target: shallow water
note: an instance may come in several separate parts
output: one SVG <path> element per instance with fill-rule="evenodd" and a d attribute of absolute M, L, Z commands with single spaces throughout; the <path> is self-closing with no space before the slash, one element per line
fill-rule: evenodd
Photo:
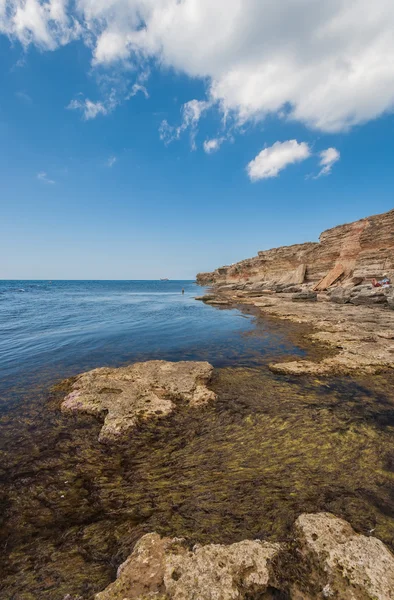
<path fill-rule="evenodd" d="M 217 402 L 192 411 L 181 404 L 171 416 L 143 424 L 122 447 L 100 445 L 97 440 L 101 423 L 89 416 L 64 417 L 58 409 L 67 389 L 58 388 L 48 396 L 47 387 L 55 371 L 43 369 L 42 382 L 37 374 L 34 386 L 11 395 L 14 400 L 2 416 L 0 499 L 3 519 L 0 532 L 0 542 L 5 558 L 0 576 L 0 596 L 2 600 L 62 600 L 67 593 L 89 600 L 115 578 L 116 567 L 128 556 L 135 540 L 148 531 L 185 537 L 192 542 L 232 542 L 247 538 L 289 539 L 292 523 L 301 512 L 325 510 L 346 518 L 359 531 L 367 535 L 372 531 L 394 550 L 394 379 L 392 375 L 353 379 L 289 378 L 272 374 L 265 365 L 270 359 L 314 352 L 301 344 L 300 329 L 284 322 L 264 321 L 237 312 L 214 309 L 194 302 L 191 297 L 198 288 L 191 287 L 186 302 L 194 305 L 202 320 L 226 334 L 221 338 L 206 339 L 193 350 L 193 338 L 188 347 L 192 358 L 210 358 L 218 367 L 211 385 L 218 395 Z M 69 374 L 76 366 L 67 364 L 60 370 Z M 109 360 L 116 361 L 116 351 Z"/>
<path fill-rule="evenodd" d="M 194 296 L 204 294 L 204 289 L 189 281 L 77 281 L 73 282 L 11 281 L 0 281 L 0 396 L 8 402 L 19 397 L 22 391 L 27 394 L 34 384 L 39 388 L 58 380 L 98 366 L 118 366 L 125 363 L 156 358 L 171 360 L 207 360 L 216 366 L 225 366 L 240 360 L 242 364 L 258 364 L 281 354 L 288 353 L 302 355 L 303 351 L 292 344 L 284 330 L 262 322 L 256 335 L 253 321 L 237 310 L 219 310 L 195 301 Z"/>

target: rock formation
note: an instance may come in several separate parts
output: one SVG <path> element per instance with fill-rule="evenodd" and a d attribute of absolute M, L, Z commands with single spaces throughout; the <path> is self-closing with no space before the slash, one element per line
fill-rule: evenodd
<path fill-rule="evenodd" d="M 336 355 L 325 358 L 318 363 L 306 360 L 300 360 L 270 365 L 273 371 L 285 374 L 348 374 L 354 372 L 374 373 L 384 369 L 394 368 L 394 313 L 394 233 L 394 210 L 387 213 L 370 217 L 353 223 L 336 227 L 323 233 L 319 243 L 307 243 L 260 252 L 257 257 L 208 273 L 199 274 L 196 279 L 201 285 L 213 284 L 213 289 L 209 296 L 200 297 L 204 302 L 215 305 L 242 304 L 251 304 L 257 307 L 261 313 L 300 323 L 305 323 L 317 330 L 309 337 L 315 342 L 321 342 L 336 350 Z M 371 278 L 379 279 L 386 275 L 391 281 L 391 285 L 384 287 L 372 287 Z M 386 309 L 370 311 L 371 308 Z"/>
<path fill-rule="evenodd" d="M 274 577 L 270 563 L 278 553 L 281 545 L 258 541 L 244 541 L 227 546 L 216 544 L 204 546 L 196 546 L 190 551 L 184 539 L 174 538 L 162 538 L 154 533 L 144 536 L 140 539 L 130 557 L 119 567 L 116 581 L 102 592 L 96 595 L 96 600 L 140 600 L 150 598 L 181 600 L 193 599 L 204 600 L 212 599 L 223 600 L 232 600 L 244 598 L 246 594 L 266 592 L 270 582 Z"/>
<path fill-rule="evenodd" d="M 136 425 L 140 419 L 156 418 L 166 416 L 174 409 L 176 401 L 186 401 L 191 407 L 203 404 L 215 398 L 215 394 L 206 387 L 214 369 L 208 362 L 182 362 L 150 361 L 120 368 L 99 368 L 79 375 L 72 386 L 72 391 L 64 400 L 60 409 L 66 413 L 82 412 L 99 417 L 104 415 L 104 423 L 99 436 L 99 442 L 113 442 L 124 438 Z"/>
<path fill-rule="evenodd" d="M 248 600 L 256 599 L 273 600 L 277 598 L 292 600 L 322 600 L 330 597 L 339 600 L 394 600 L 394 557 L 379 539 L 356 534 L 348 523 L 328 513 L 302 514 L 295 523 L 292 542 L 283 544 L 260 541 L 244 541 L 228 545 L 213 544 L 189 549 L 184 539 L 162 538 L 156 533 L 147 534 L 140 539 L 129 558 L 119 567 L 116 581 L 96 596 L 96 600 Z"/>
<path fill-rule="evenodd" d="M 258 252 L 258 256 L 229 266 L 222 267 L 211 273 L 201 273 L 197 275 L 197 282 L 202 285 L 217 283 L 239 283 L 249 281 L 264 281 L 280 284 L 299 284 L 305 281 L 317 284 L 332 270 L 340 265 L 343 269 L 343 279 L 348 280 L 352 277 L 364 279 L 378 278 L 385 274 L 394 277 L 394 209 L 386 213 L 366 218 L 349 224 L 337 226 L 322 233 L 318 243 L 307 243 L 288 246 Z"/>
<path fill-rule="evenodd" d="M 350 525 L 345 521 L 327 513 L 320 514 L 305 514 L 300 516 L 295 523 L 295 534 L 299 553 L 302 558 L 309 580 L 303 588 L 299 590 L 299 598 L 334 598 L 350 600 L 374 599 L 379 600 L 394 598 L 394 557 L 380 540 L 374 537 L 368 537 L 356 534 Z M 317 591 L 317 596 L 302 595 L 307 589 Z M 298 586 L 294 584 L 293 589 L 293 594 Z"/>

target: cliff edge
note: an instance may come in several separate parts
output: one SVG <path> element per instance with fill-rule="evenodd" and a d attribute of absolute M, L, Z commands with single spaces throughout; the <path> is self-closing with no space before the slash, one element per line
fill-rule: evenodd
<path fill-rule="evenodd" d="M 260 251 L 256 257 L 244 260 L 229 266 L 224 266 L 209 273 L 198 273 L 197 282 L 201 285 L 221 283 L 235 283 L 265 281 L 275 284 L 286 283 L 308 283 L 317 284 L 337 267 L 337 271 L 342 279 L 359 278 L 363 280 L 382 277 L 383 275 L 394 276 L 394 210 L 385 213 L 368 217 L 352 223 L 337 226 L 322 233 L 317 243 L 310 242 Z"/>

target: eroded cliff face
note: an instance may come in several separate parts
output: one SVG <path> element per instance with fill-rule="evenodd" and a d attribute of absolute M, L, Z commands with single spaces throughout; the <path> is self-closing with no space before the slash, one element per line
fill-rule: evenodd
<path fill-rule="evenodd" d="M 202 285 L 217 283 L 231 283 L 249 281 L 267 281 L 275 283 L 303 283 L 299 279 L 299 275 L 304 270 L 304 281 L 316 283 L 324 277 L 337 265 L 342 265 L 344 272 L 343 279 L 357 277 L 366 280 L 386 274 L 393 279 L 394 273 L 394 209 L 384 214 L 376 215 L 348 224 L 337 226 L 322 233 L 318 243 L 307 243 L 281 247 L 258 252 L 258 256 L 242 261 L 230 266 L 224 266 L 210 273 L 198 273 L 197 282 Z M 298 269 L 298 278 L 295 272 Z"/>

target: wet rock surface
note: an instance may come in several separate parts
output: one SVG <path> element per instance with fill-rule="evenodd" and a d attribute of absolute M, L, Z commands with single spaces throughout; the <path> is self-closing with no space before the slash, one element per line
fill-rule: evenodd
<path fill-rule="evenodd" d="M 60 407 L 64 413 L 82 412 L 98 417 L 105 415 L 99 438 L 101 442 L 114 442 L 124 438 L 137 424 L 139 420 L 166 416 L 174 410 L 176 401 L 186 401 L 190 407 L 194 407 L 215 399 L 216 395 L 205 386 L 212 376 L 213 368 L 208 362 L 185 362 L 150 361 L 120 368 L 98 368 L 76 377 L 71 390 Z"/>
<path fill-rule="evenodd" d="M 278 373 L 295 375 L 308 374 L 326 375 L 335 374 L 348 374 L 357 372 L 372 373 L 394 368 L 394 344 L 390 332 L 394 330 L 394 314 L 388 307 L 382 308 L 393 295 L 390 289 L 373 290 L 371 286 L 360 286 L 334 289 L 328 294 L 317 294 L 317 301 L 308 301 L 309 295 L 316 292 L 306 291 L 295 296 L 303 296 L 297 302 L 282 293 L 251 295 L 247 288 L 236 292 L 223 290 L 221 286 L 214 286 L 214 290 L 217 296 L 238 305 L 250 305 L 258 308 L 262 316 L 270 316 L 306 325 L 313 328 L 315 332 L 306 334 L 313 343 L 324 344 L 331 352 L 331 356 L 323 357 L 320 361 L 302 360 L 272 363 L 269 368 Z"/>
<path fill-rule="evenodd" d="M 262 367 L 216 369 L 210 387 L 217 394 L 217 400 L 191 410 L 186 402 L 181 402 L 175 411 L 160 419 L 143 421 L 121 444 L 100 444 L 97 440 L 101 425 L 97 418 L 83 413 L 63 414 L 59 409 L 67 390 L 58 388 L 51 398 L 37 399 L 1 416 L 0 489 L 1 508 L 0 541 L 2 550 L 0 600 L 58 600 L 69 594 L 73 599 L 90 600 L 115 580 L 117 567 L 129 557 L 134 545 L 144 534 L 155 531 L 162 537 L 185 537 L 189 551 L 197 543 L 203 546 L 215 544 L 226 545 L 257 539 L 277 544 L 293 539 L 292 524 L 302 512 L 328 511 L 347 520 L 357 532 L 367 536 L 370 532 L 394 550 L 394 394 L 394 373 L 357 378 L 280 377 Z"/>
<path fill-rule="evenodd" d="M 252 598 L 270 600 L 281 597 L 291 600 L 323 600 L 328 597 L 340 600 L 391 600 L 394 596 L 394 556 L 378 539 L 357 534 L 347 522 L 328 513 L 300 514 L 293 529 L 293 539 L 291 543 L 271 543 L 258 540 L 247 540 L 229 545 L 210 544 L 189 549 L 185 540 L 177 538 L 162 538 L 156 533 L 147 534 L 138 541 L 131 555 L 118 569 L 116 581 L 96 596 L 95 600 L 139 600 L 159 597 L 163 600 L 247 600 Z"/>

